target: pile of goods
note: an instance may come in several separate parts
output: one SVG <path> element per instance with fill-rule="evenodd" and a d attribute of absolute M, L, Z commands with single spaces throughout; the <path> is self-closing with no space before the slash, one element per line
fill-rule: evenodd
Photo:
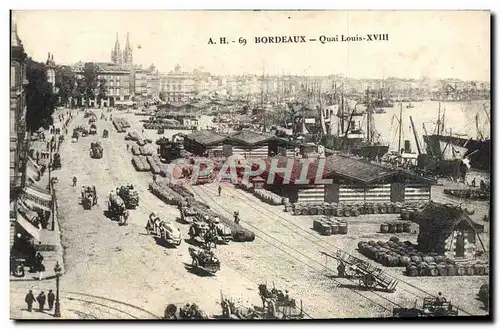
<path fill-rule="evenodd" d="M 149 190 L 162 201 L 168 204 L 174 205 L 178 205 L 187 199 L 189 203 L 196 213 L 198 218 L 205 218 L 206 215 L 211 218 L 218 217 L 220 221 L 231 229 L 233 240 L 238 242 L 251 241 L 255 240 L 255 234 L 237 224 L 230 218 L 225 217 L 212 210 L 205 204 L 194 199 L 194 195 L 188 189 L 181 185 L 169 184 L 171 185 L 155 183 L 150 183 Z"/>
<path fill-rule="evenodd" d="M 152 156 L 153 154 L 153 152 L 150 147 L 146 146 L 144 146 L 132 145 L 132 146 L 131 150 L 133 155 L 137 156 L 139 155 L 148 156 Z"/>
<path fill-rule="evenodd" d="M 155 156 L 147 156 L 147 161 L 151 167 L 151 172 L 154 174 L 161 174 L 162 172 L 161 168 L 162 164 L 158 155 L 153 155 Z"/>
<path fill-rule="evenodd" d="M 407 221 L 405 222 L 389 222 L 383 223 L 380 225 L 380 229 L 379 233 L 411 233 L 411 222 Z"/>
<path fill-rule="evenodd" d="M 270 191 L 263 189 L 253 189 L 252 194 L 256 196 L 258 198 L 266 203 L 273 205 L 282 205 L 283 203 L 283 198 L 280 196 Z"/>
<path fill-rule="evenodd" d="M 362 214 L 394 214 L 401 213 L 402 219 L 408 220 L 411 213 L 415 212 L 417 208 L 421 207 L 425 203 L 395 203 L 391 202 L 385 203 L 365 203 L 357 204 L 329 203 L 323 202 L 325 203 L 303 203 L 285 204 L 285 211 L 291 211 L 295 215 L 330 215 L 342 217 L 358 216 Z M 406 215 L 406 219 L 402 217 Z"/>
<path fill-rule="evenodd" d="M 330 215 L 340 217 L 349 217 L 353 216 L 356 217 L 361 214 L 360 210 L 357 206 L 353 205 L 345 205 L 333 203 L 317 203 L 319 204 L 308 203 L 302 204 L 296 203 L 292 205 L 292 211 L 294 215 Z"/>
<path fill-rule="evenodd" d="M 172 123 L 168 123 L 162 122 L 164 123 L 144 123 L 143 126 L 146 129 L 171 129 L 184 130 L 188 130 L 192 128 L 188 126 L 178 125 Z"/>
<path fill-rule="evenodd" d="M 125 136 L 125 140 L 137 141 L 141 139 L 141 136 L 135 131 L 130 131 L 132 132 L 127 132 L 129 133 Z"/>
<path fill-rule="evenodd" d="M 445 194 L 464 199 L 481 200 L 489 200 L 490 196 L 487 192 L 476 189 L 444 189 Z"/>
<path fill-rule="evenodd" d="M 329 236 L 330 235 L 343 234 L 347 234 L 348 230 L 348 225 L 346 219 L 325 218 L 323 219 L 313 220 L 313 229 L 320 233 L 320 234 Z"/>
<path fill-rule="evenodd" d="M 358 251 L 365 256 L 385 266 L 392 267 L 406 267 L 406 274 L 409 276 L 442 276 L 465 275 L 489 275 L 489 266 L 481 261 L 474 264 L 459 264 L 452 260 L 442 255 L 432 254 L 425 254 L 417 251 L 417 246 L 408 241 L 401 242 L 397 237 L 391 237 L 388 242 L 378 241 L 362 241 L 358 243 Z"/>
<path fill-rule="evenodd" d="M 145 172 L 146 171 L 150 171 L 151 169 L 151 167 L 147 160 L 147 157 L 142 155 L 138 155 L 140 156 L 134 156 L 132 159 L 132 163 L 137 171 Z"/>
<path fill-rule="evenodd" d="M 122 118 L 114 118 L 113 120 L 113 124 L 117 131 L 121 133 L 121 132 L 125 132 L 127 128 L 130 128 L 130 125 L 127 120 L 126 120 Z"/>

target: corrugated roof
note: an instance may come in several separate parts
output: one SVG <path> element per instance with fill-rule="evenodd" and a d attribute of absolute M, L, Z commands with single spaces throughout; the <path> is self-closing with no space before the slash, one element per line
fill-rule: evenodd
<path fill-rule="evenodd" d="M 186 139 L 189 139 L 195 141 L 200 144 L 205 145 L 209 145 L 216 144 L 222 142 L 228 138 L 228 137 L 217 133 L 212 131 L 204 130 L 200 130 L 202 131 L 197 131 L 190 134 L 186 136 Z"/>
<path fill-rule="evenodd" d="M 249 145 L 253 145 L 272 140 L 276 137 L 273 135 L 263 133 L 249 130 L 243 130 L 231 135 L 230 139 L 233 141 L 238 142 L 242 142 Z"/>

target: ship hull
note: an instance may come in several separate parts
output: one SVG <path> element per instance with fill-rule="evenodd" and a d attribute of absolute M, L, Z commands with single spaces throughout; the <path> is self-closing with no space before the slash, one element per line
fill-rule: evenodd
<path fill-rule="evenodd" d="M 475 140 L 470 140 L 463 138 L 452 136 L 433 135 L 425 136 L 424 134 L 424 140 L 427 145 L 427 155 L 434 156 L 440 154 L 440 145 L 439 141 L 456 145 L 461 146 L 467 143 L 465 147 L 467 148 L 467 154 L 471 154 L 472 152 L 477 151 L 470 156 L 470 164 L 472 168 L 486 171 L 490 170 L 490 165 L 491 143 L 489 139 L 483 141 Z"/>
<path fill-rule="evenodd" d="M 378 144 L 369 144 L 364 141 L 360 139 L 346 139 L 342 137 L 336 136 L 329 136 L 323 139 L 323 144 L 326 148 L 335 150 L 336 151 L 346 151 L 351 154 L 372 160 L 376 160 L 380 158 L 387 153 L 388 153 L 389 147 L 388 145 Z"/>

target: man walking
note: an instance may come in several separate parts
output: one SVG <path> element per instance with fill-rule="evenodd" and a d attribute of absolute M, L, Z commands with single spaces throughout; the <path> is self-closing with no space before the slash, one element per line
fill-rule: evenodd
<path fill-rule="evenodd" d="M 29 312 L 32 312 L 32 308 L 34 301 L 35 303 L 35 298 L 33 294 L 32 289 L 31 291 L 30 289 L 25 298 L 25 302 L 27 303 L 27 307 Z"/>
<path fill-rule="evenodd" d="M 48 298 L 48 304 L 49 310 L 52 310 L 53 308 L 54 303 L 55 299 L 55 296 L 52 290 L 49 290 L 49 292 L 47 296 Z"/>
<path fill-rule="evenodd" d="M 218 188 L 218 194 L 220 198 L 221 195 L 222 187 L 219 185 Z"/>
<path fill-rule="evenodd" d="M 72 182 L 73 180 L 73 187 L 75 187 L 77 183 L 77 179 L 76 176 L 74 176 Z"/>
<path fill-rule="evenodd" d="M 43 312 L 44 307 L 46 299 L 46 297 L 43 291 L 37 296 L 37 300 L 39 304 L 39 311 L 42 312 Z"/>
<path fill-rule="evenodd" d="M 234 214 L 234 223 L 238 225 L 239 225 L 240 220 L 239 216 L 239 212 L 235 211 Z"/>

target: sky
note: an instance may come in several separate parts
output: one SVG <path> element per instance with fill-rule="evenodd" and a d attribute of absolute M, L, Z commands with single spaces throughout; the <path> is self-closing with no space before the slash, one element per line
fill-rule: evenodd
<path fill-rule="evenodd" d="M 347 77 L 378 79 L 390 77 L 413 78 L 453 78 L 468 80 L 490 81 L 490 13 L 486 11 L 272 11 L 265 12 L 193 11 L 33 11 L 13 11 L 13 21 L 17 23 L 18 33 L 28 55 L 39 61 L 45 61 L 48 52 L 53 53 L 56 63 L 69 64 L 77 62 L 109 61 L 118 31 L 122 50 L 128 31 L 133 49 L 134 63 L 148 66 L 153 63 L 161 72 L 170 72 L 178 63 L 185 72 L 201 67 L 214 75 L 241 74 L 278 74 L 319 75 L 342 74 Z M 306 40 L 324 37 L 361 36 L 379 33 L 388 35 L 388 41 L 318 42 L 269 44 L 255 43 L 255 37 L 272 36 L 304 36 Z M 228 44 L 219 44 L 219 37 L 225 37 L 227 41 L 236 41 Z M 240 37 L 246 40 L 246 46 L 239 43 Z M 207 44 L 210 38 L 218 44 Z"/>

